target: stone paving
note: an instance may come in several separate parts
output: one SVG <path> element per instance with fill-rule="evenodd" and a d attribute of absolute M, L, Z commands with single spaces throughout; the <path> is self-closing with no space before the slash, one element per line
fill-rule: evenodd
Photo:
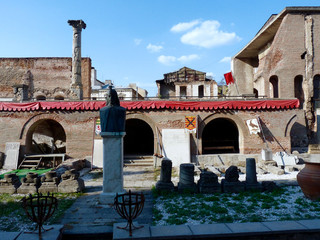
<path fill-rule="evenodd" d="M 74 235 L 77 234 L 94 232 L 95 233 L 108 233 L 112 234 L 112 227 L 114 223 L 122 223 L 126 221 L 119 216 L 117 212 L 113 209 L 112 205 L 104 205 L 99 203 L 99 196 L 102 191 L 102 174 L 101 170 L 96 170 L 92 172 L 97 173 L 98 178 L 91 179 L 86 176 L 84 177 L 85 183 L 85 195 L 78 198 L 74 204 L 66 211 L 60 223 L 65 225 L 65 234 L 70 234 Z M 152 224 L 152 200 L 151 189 L 154 184 L 155 186 L 154 173 L 154 167 L 124 167 L 124 188 L 127 190 L 131 189 L 134 192 L 143 192 L 146 199 L 144 208 L 140 216 L 136 219 L 141 224 Z"/>

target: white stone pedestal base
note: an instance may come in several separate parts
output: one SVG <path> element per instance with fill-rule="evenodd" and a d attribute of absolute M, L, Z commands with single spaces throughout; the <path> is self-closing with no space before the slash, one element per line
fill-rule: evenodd
<path fill-rule="evenodd" d="M 126 132 L 101 132 L 100 134 L 103 139 L 103 191 L 100 195 L 100 202 L 104 204 L 114 203 L 114 198 L 118 192 L 118 194 L 125 193 L 123 186 L 123 138 Z"/>

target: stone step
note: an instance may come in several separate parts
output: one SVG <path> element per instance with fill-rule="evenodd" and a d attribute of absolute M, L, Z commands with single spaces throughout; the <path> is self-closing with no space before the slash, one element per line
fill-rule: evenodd
<path fill-rule="evenodd" d="M 23 164 L 25 165 L 21 165 L 20 168 L 30 168 L 37 167 L 37 164 L 32 164 L 34 165 L 31 164 L 27 165 Z"/>
<path fill-rule="evenodd" d="M 133 159 L 125 159 L 124 162 L 124 166 L 133 166 L 131 167 L 136 166 L 153 166 L 154 164 L 153 160 L 149 160 Z"/>
<path fill-rule="evenodd" d="M 153 156 L 151 155 L 124 155 L 124 159 L 152 159 L 153 161 Z"/>
<path fill-rule="evenodd" d="M 24 160 L 24 163 L 31 163 L 36 162 L 36 163 L 40 162 L 40 159 L 28 159 Z"/>

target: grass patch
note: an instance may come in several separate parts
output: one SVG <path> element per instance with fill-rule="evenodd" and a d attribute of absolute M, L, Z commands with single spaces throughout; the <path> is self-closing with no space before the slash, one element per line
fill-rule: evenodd
<path fill-rule="evenodd" d="M 0 194 L 0 214 L 1 218 L 0 227 L 0 231 L 7 231 L 9 232 L 25 230 L 25 229 L 32 230 L 36 226 L 27 217 L 25 212 L 22 207 L 21 200 L 24 196 L 15 194 L 14 195 L 6 194 Z M 55 212 L 48 222 L 45 222 L 45 224 L 51 224 L 58 223 L 61 218 L 66 210 L 71 206 L 78 197 L 82 195 L 82 193 L 73 193 L 65 194 L 61 193 L 57 193 L 53 195 L 58 199 L 58 206 Z"/>
<path fill-rule="evenodd" d="M 159 192 L 153 188 L 154 204 L 154 214 L 153 225 L 169 225 L 190 224 L 240 222 L 253 222 L 283 220 L 314 219 L 320 215 L 320 202 L 315 202 L 308 199 L 304 196 L 299 186 L 290 186 L 281 188 L 269 193 L 253 192 L 243 192 L 236 194 L 225 193 L 205 194 L 198 194 L 184 193 L 180 194 L 175 192 L 165 193 Z"/>

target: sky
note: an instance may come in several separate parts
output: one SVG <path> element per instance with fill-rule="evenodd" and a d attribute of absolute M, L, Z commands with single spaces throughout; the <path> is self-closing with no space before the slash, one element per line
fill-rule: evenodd
<path fill-rule="evenodd" d="M 163 74 L 176 71 L 185 66 L 200 71 L 205 72 L 219 83 L 223 78 L 223 74 L 231 70 L 230 59 L 244 47 L 255 35 L 272 14 L 279 14 L 286 6 L 320 6 L 319 0 L 191 0 L 94 0 L 87 1 L 81 0 L 36 0 L 0 0 L 0 57 L 71 57 L 73 32 L 67 21 L 83 19 L 87 27 L 82 32 L 82 57 L 91 57 L 92 65 L 97 71 L 97 77 L 99 81 L 112 80 L 115 86 L 125 87 L 132 83 L 136 83 L 140 87 L 146 89 L 149 97 L 156 96 L 157 92 L 156 80 L 163 79 Z"/>

